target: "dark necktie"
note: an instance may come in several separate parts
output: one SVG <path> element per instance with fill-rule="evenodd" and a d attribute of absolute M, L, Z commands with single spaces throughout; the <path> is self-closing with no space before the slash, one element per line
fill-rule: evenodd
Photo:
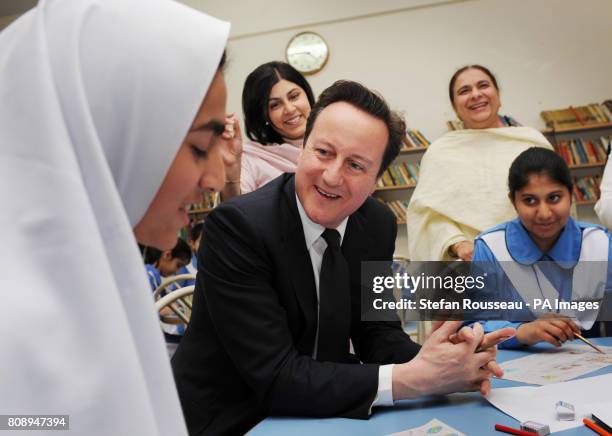
<path fill-rule="evenodd" d="M 340 233 L 334 229 L 326 229 L 322 235 L 328 245 L 324 253 L 321 267 L 319 283 L 319 326 L 317 360 L 341 362 L 347 360 L 349 349 L 349 344 L 351 313 L 351 301 L 348 265 L 340 249 Z"/>

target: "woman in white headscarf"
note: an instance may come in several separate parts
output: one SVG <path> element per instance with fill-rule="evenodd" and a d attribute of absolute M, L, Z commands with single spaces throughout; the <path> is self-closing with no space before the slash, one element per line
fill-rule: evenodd
<path fill-rule="evenodd" d="M 186 205 L 199 200 L 202 190 L 219 190 L 225 181 L 222 146 L 218 138 L 223 131 L 226 91 L 222 73 L 218 71 L 230 25 L 168 0 L 43 0 L 0 35 L 0 217 L 2 313 L 0 327 L 3 356 L 0 360 L 1 410 L 4 414 L 69 414 L 71 432 L 86 435 L 182 435 L 186 431 L 159 325 L 134 236 L 142 243 L 164 249 L 174 246 L 178 229 L 187 222 Z"/>

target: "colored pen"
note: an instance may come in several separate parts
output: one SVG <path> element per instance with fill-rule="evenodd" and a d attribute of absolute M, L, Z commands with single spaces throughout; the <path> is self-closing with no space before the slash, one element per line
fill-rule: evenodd
<path fill-rule="evenodd" d="M 601 436 L 612 436 L 612 434 L 600 427 L 593 422 L 586 418 L 583 418 L 583 423 L 592 430 Z"/>
<path fill-rule="evenodd" d="M 579 334 L 574 332 L 574 336 L 593 348 L 600 353 L 605 354 L 607 354 L 605 352 L 588 340 Z"/>
<path fill-rule="evenodd" d="M 516 429 L 502 425 L 498 424 L 495 424 L 495 430 L 515 435 L 520 436 L 534 436 L 534 433 L 532 433 L 518 429 Z"/>

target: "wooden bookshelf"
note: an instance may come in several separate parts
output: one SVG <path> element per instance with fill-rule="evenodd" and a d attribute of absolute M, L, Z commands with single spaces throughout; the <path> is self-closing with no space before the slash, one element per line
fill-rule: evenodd
<path fill-rule="evenodd" d="M 580 164 L 568 165 L 569 170 L 580 169 L 596 168 L 605 166 L 605 163 L 601 162 L 595 162 L 597 163 Z"/>
<path fill-rule="evenodd" d="M 417 186 L 415 185 L 396 185 L 394 186 L 377 187 L 375 191 L 375 192 L 386 191 L 400 190 L 407 189 L 413 189 Z"/>
<path fill-rule="evenodd" d="M 409 154 L 423 152 L 427 150 L 429 148 L 427 147 L 414 147 L 410 148 L 402 148 L 399 153 L 400 155 L 405 154 Z"/>
<path fill-rule="evenodd" d="M 588 206 L 593 205 L 599 200 L 576 200 L 575 203 L 578 206 Z"/>
<path fill-rule="evenodd" d="M 188 211 L 188 214 L 206 214 L 212 211 L 212 208 L 199 208 L 197 209 L 193 209 Z"/>
<path fill-rule="evenodd" d="M 593 123 L 580 126 L 548 128 L 540 130 L 565 160 L 575 161 L 582 154 L 584 161 L 584 154 L 592 156 L 593 151 L 598 159 L 602 159 L 600 147 L 607 148 L 605 142 L 599 138 L 612 136 L 612 123 Z M 568 163 L 575 185 L 580 180 L 596 177 L 595 187 L 587 182 L 582 187 L 589 186 L 596 191 L 594 195 L 592 191 L 588 196 L 598 196 L 598 186 L 599 182 L 597 178 L 602 176 L 606 161 L 593 162 L 591 158 L 591 162 L 575 163 Z M 580 200 L 574 191 L 574 203 L 578 208 L 578 219 L 589 222 L 599 222 L 594 210 L 597 199 Z M 590 154 L 587 146 L 588 142 L 599 150 L 592 149 Z M 582 151 L 577 150 L 582 147 Z"/>
<path fill-rule="evenodd" d="M 612 123 L 600 123 L 598 124 L 589 124 L 582 126 L 578 127 L 558 128 L 550 128 L 542 129 L 541 132 L 545 135 L 553 135 L 563 133 L 577 133 L 589 131 L 599 129 L 605 129 L 612 128 Z"/>

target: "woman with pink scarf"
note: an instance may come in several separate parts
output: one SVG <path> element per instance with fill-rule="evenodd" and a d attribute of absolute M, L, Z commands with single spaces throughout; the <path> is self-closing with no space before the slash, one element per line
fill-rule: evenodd
<path fill-rule="evenodd" d="M 294 172 L 301 152 L 307 118 L 314 103 L 314 95 L 310 86 L 304 77 L 296 70 L 286 63 L 274 61 L 262 64 L 249 74 L 245 82 L 242 97 L 246 135 L 249 140 L 242 144 L 238 120 L 232 115 L 228 116 L 224 138 L 234 141 L 233 149 L 235 154 L 240 156 L 236 163 L 227 168 L 226 185 L 222 194 L 224 199 L 254 191 L 285 172 Z"/>

